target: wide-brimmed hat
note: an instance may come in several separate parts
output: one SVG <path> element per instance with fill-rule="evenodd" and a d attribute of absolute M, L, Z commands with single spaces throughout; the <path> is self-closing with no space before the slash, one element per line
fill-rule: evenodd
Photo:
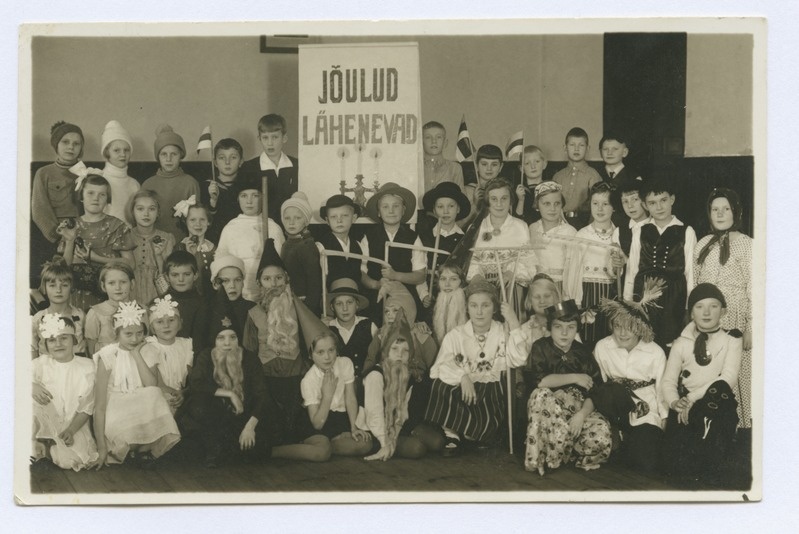
<path fill-rule="evenodd" d="M 321 219 L 325 220 L 327 216 L 327 210 L 344 206 L 349 206 L 353 208 L 356 216 L 360 216 L 362 211 L 361 206 L 354 202 L 352 198 L 342 194 L 337 194 L 328 198 L 325 204 L 321 207 L 319 211 Z"/>
<path fill-rule="evenodd" d="M 380 222 L 379 213 L 379 203 L 381 198 L 387 195 L 394 195 L 399 196 L 403 200 L 405 207 L 405 211 L 401 219 L 401 223 L 406 223 L 413 215 L 416 208 L 416 197 L 410 190 L 392 182 L 388 182 L 379 188 L 377 192 L 368 200 L 365 209 L 365 215 L 369 217 L 376 222 Z"/>
<path fill-rule="evenodd" d="M 345 295 L 353 297 L 356 301 L 358 311 L 365 309 L 369 306 L 369 302 L 366 297 L 359 293 L 357 283 L 350 278 L 338 278 L 332 282 L 331 287 L 327 294 L 327 306 L 332 308 L 334 299 L 340 296 Z"/>
<path fill-rule="evenodd" d="M 609 299 L 601 299 L 599 308 L 600 312 L 605 314 L 608 322 L 612 328 L 617 327 L 627 330 L 647 343 L 654 340 L 654 332 L 649 313 L 653 307 L 658 307 L 656 301 L 661 295 L 665 282 L 661 279 L 648 277 L 644 281 L 641 300 L 637 301 L 630 301 L 619 298 L 613 300 Z"/>
<path fill-rule="evenodd" d="M 458 185 L 452 182 L 441 182 L 432 189 L 424 194 L 422 201 L 423 206 L 426 211 L 434 212 L 435 205 L 438 199 L 443 198 L 448 198 L 452 199 L 458 204 L 459 210 L 456 220 L 461 220 L 469 215 L 471 208 L 471 204 L 467 197 L 463 193 Z"/>

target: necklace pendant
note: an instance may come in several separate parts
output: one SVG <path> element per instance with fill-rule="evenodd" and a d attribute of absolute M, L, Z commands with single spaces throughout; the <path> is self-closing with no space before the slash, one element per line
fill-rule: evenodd
<path fill-rule="evenodd" d="M 485 357 L 485 352 L 480 351 L 479 357 L 480 359 L 484 359 Z"/>

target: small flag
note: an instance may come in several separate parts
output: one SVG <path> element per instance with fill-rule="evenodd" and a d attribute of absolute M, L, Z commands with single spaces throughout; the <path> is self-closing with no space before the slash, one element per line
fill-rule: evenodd
<path fill-rule="evenodd" d="M 211 129 L 210 126 L 206 126 L 203 130 L 199 139 L 197 147 L 197 153 L 204 149 L 211 149 L 212 147 Z"/>
<path fill-rule="evenodd" d="M 468 161 L 472 156 L 474 151 L 474 147 L 470 138 L 470 135 L 465 120 L 465 116 L 464 116 L 459 126 L 458 139 L 456 145 L 455 157 L 458 162 Z"/>
<path fill-rule="evenodd" d="M 520 160 L 524 149 L 523 136 L 523 131 L 518 131 L 511 136 L 508 141 L 506 147 L 506 160 Z"/>

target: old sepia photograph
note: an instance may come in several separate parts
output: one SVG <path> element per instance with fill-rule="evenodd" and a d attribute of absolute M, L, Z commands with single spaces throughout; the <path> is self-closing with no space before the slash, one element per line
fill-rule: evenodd
<path fill-rule="evenodd" d="M 150 24 L 27 24 L 20 27 L 18 116 L 14 496 L 19 504 L 392 503 L 759 501 L 762 497 L 766 236 L 766 22 L 757 18 L 632 19 Z"/>

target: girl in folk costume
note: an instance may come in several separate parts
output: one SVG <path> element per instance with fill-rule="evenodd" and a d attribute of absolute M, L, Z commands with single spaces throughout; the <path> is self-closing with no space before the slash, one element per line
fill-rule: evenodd
<path fill-rule="evenodd" d="M 442 342 L 447 332 L 458 326 L 465 324 L 468 320 L 466 312 L 466 298 L 463 286 L 465 281 L 463 271 L 452 262 L 445 262 L 438 270 L 438 291 L 433 312 L 433 331 L 438 345 Z"/>
<path fill-rule="evenodd" d="M 736 329 L 743 333 L 742 342 L 743 350 L 738 382 L 734 388 L 738 402 L 739 428 L 751 429 L 752 420 L 751 405 L 752 357 L 752 300 L 751 295 L 752 255 L 753 239 L 741 232 L 742 216 L 742 207 L 738 195 L 735 191 L 724 188 L 716 188 L 710 194 L 707 204 L 707 213 L 712 233 L 699 241 L 695 249 L 694 260 L 694 275 L 697 283 L 711 283 L 718 287 L 726 299 L 727 311 L 721 320 L 721 327 L 727 330 Z"/>
<path fill-rule="evenodd" d="M 541 338 L 533 344 L 531 355 L 532 371 L 525 373 L 525 381 L 533 391 L 528 402 L 528 416 L 529 420 L 525 458 L 525 469 L 544 475 L 546 468 L 554 469 L 572 460 L 576 460 L 576 466 L 586 470 L 596 469 L 610 457 L 612 443 L 610 425 L 606 418 L 594 410 L 594 405 L 590 395 L 594 385 L 601 383 L 600 370 L 590 352 L 575 339 L 580 321 L 580 313 L 574 301 L 566 300 L 546 309 L 550 337 Z"/>
<path fill-rule="evenodd" d="M 156 193 L 145 188 L 133 194 L 127 208 L 127 219 L 133 226 L 131 234 L 136 247 L 133 251 L 134 263 L 134 275 L 137 282 L 133 292 L 134 299 L 143 305 L 147 305 L 155 298 L 166 291 L 169 287 L 156 287 L 160 275 L 164 275 L 164 260 L 171 254 L 175 247 L 175 238 L 171 233 L 157 229 L 155 225 L 158 219 L 160 210 L 160 202 Z"/>
<path fill-rule="evenodd" d="M 611 201 L 612 187 L 605 182 L 599 182 L 590 187 L 589 196 L 592 222 L 578 231 L 576 237 L 589 241 L 597 242 L 597 246 L 591 246 L 586 242 L 579 244 L 579 250 L 572 254 L 576 261 L 580 262 L 582 281 L 578 286 L 579 292 L 573 296 L 576 301 L 582 302 L 582 309 L 591 310 L 597 307 L 602 299 L 611 299 L 616 297 L 618 276 L 623 265 L 621 259 L 619 239 L 619 232 L 611 220 L 614 210 Z M 591 351 L 597 341 L 607 335 L 607 322 L 604 316 L 599 313 L 593 321 L 586 321 L 582 327 L 582 341 Z"/>
<path fill-rule="evenodd" d="M 101 174 L 109 181 L 112 199 L 106 207 L 106 213 L 121 220 L 125 220 L 128 203 L 130 199 L 140 188 L 139 182 L 128 175 L 128 165 L 132 152 L 132 141 L 130 135 L 118 121 L 112 120 L 106 124 L 101 136 L 102 147 L 101 151 L 106 163 Z"/>
<path fill-rule="evenodd" d="M 32 358 L 36 358 L 40 355 L 47 352 L 45 341 L 39 334 L 40 324 L 46 314 L 57 314 L 71 320 L 74 325 L 76 342 L 73 351 L 77 356 L 86 356 L 86 343 L 84 339 L 84 331 L 85 315 L 83 311 L 69 303 L 73 285 L 73 273 L 62 257 L 55 256 L 52 261 L 45 263 L 40 276 L 41 281 L 39 291 L 47 298 L 49 305 L 47 309 L 38 311 L 32 318 L 32 333 L 31 352 Z"/>
<path fill-rule="evenodd" d="M 76 288 L 73 298 L 73 304 L 85 310 L 101 301 L 102 295 L 98 293 L 96 284 L 99 271 L 106 263 L 119 261 L 133 266 L 133 250 L 135 246 L 128 225 L 120 219 L 104 213 L 107 203 L 111 201 L 110 183 L 95 169 L 85 169 L 75 182 L 83 212 L 75 221 L 74 227 L 70 228 L 69 220 L 62 222 L 57 229 L 63 240 L 63 255 L 66 262 L 72 266 Z"/>
<path fill-rule="evenodd" d="M 97 447 L 91 434 L 88 422 L 94 410 L 94 392 L 95 370 L 91 360 L 75 357 L 74 349 L 76 345 L 76 328 L 71 319 L 55 314 L 46 314 L 39 324 L 39 334 L 47 350 L 33 361 L 33 440 L 34 451 L 32 459 L 34 463 L 47 457 L 60 467 L 77 471 L 92 465 L 98 458 Z"/>
<path fill-rule="evenodd" d="M 303 404 L 307 410 L 304 424 L 300 435 L 302 440 L 315 435 L 322 435 L 330 440 L 332 454 L 348 456 L 361 456 L 368 453 L 372 449 L 371 434 L 355 425 L 360 411 L 356 397 L 354 368 L 351 359 L 338 355 L 336 336 L 306 307 L 298 308 L 298 317 L 306 344 L 309 349 L 313 364 L 301 381 Z"/>
<path fill-rule="evenodd" d="M 191 338 L 176 337 L 181 328 L 181 321 L 179 309 L 177 302 L 172 301 L 171 295 L 167 295 L 162 299 L 155 299 L 151 307 L 148 317 L 150 328 L 154 335 L 145 338 L 145 344 L 141 349 L 141 354 L 145 361 L 156 376 L 158 385 L 163 392 L 173 414 L 183 405 L 187 391 L 187 379 L 192 367 L 194 357 Z"/>
<path fill-rule="evenodd" d="M 660 459 L 663 433 L 668 415 L 668 408 L 661 391 L 662 379 L 666 364 L 666 356 L 661 347 L 654 342 L 654 333 L 646 310 L 659 290 L 659 284 L 651 282 L 646 285 L 641 302 L 603 299 L 599 310 L 606 316 L 613 334 L 597 342 L 594 353 L 605 383 L 596 387 L 592 397 L 597 410 L 610 420 L 614 431 L 621 433 L 621 446 L 618 453 L 623 462 L 636 469 L 648 472 L 660 471 Z"/>
<path fill-rule="evenodd" d="M 520 257 L 509 251 L 493 251 L 479 252 L 480 248 L 516 247 L 528 244 L 530 239 L 527 227 L 523 221 L 511 215 L 511 208 L 513 200 L 512 187 L 504 178 L 495 178 L 485 186 L 486 214 L 480 223 L 473 246 L 475 250 L 468 268 L 466 279 L 471 280 L 475 275 L 480 274 L 493 281 L 498 280 L 497 257 L 505 274 L 504 281 L 508 283 L 513 277 L 513 272 L 516 268 L 516 279 L 529 280 L 534 273 L 529 273 L 528 264 L 524 255 Z"/>
<path fill-rule="evenodd" d="M 267 398 L 261 365 L 256 354 L 241 347 L 231 319 L 225 317 L 211 323 L 211 337 L 214 341 L 212 348 L 206 348 L 197 355 L 190 376 L 191 397 L 188 402 L 186 422 L 188 427 L 196 428 L 204 447 L 206 468 L 218 467 L 223 451 L 235 451 L 234 455 L 246 461 L 261 461 L 269 457 L 271 444 L 269 440 L 265 409 Z"/>
<path fill-rule="evenodd" d="M 180 433 L 167 403 L 157 385 L 157 379 L 142 357 L 140 351 L 145 333 L 144 309 L 134 302 L 121 303 L 114 317 L 114 327 L 118 341 L 103 348 L 94 355 L 96 367 L 94 430 L 98 448 L 98 468 L 111 463 L 122 463 L 130 452 L 133 459 L 145 466 L 150 464 L 169 450 L 180 440 Z"/>
<path fill-rule="evenodd" d="M 443 427 L 447 440 L 445 454 L 450 455 L 457 453 L 461 438 L 476 442 L 489 442 L 494 438 L 505 415 L 504 385 L 500 374 L 525 363 L 526 354 L 518 348 L 521 344 L 521 329 L 508 303 L 503 303 L 501 310 L 511 332 L 507 334 L 502 324 L 494 320 L 494 316 L 500 308 L 496 287 L 478 275 L 470 283 L 466 290 L 469 321 L 446 334 L 430 374 L 433 382 L 430 400 L 427 407 L 425 419 Z"/>
<path fill-rule="evenodd" d="M 576 236 L 576 229 L 567 223 L 563 213 L 564 198 L 560 184 L 552 181 L 544 181 L 535 188 L 535 206 L 542 218 L 529 226 L 529 238 L 531 242 L 544 245 L 535 250 L 536 262 L 535 272 L 547 274 L 554 280 L 564 298 L 572 298 L 578 291 L 578 287 L 581 282 L 581 272 L 571 268 L 572 249 L 565 238 Z"/>
<path fill-rule="evenodd" d="M 423 421 L 428 395 L 426 391 L 421 392 L 425 402 L 418 402 L 420 389 L 411 379 L 410 364 L 414 357 L 415 344 L 410 326 L 405 318 L 404 312 L 400 308 L 393 322 L 385 327 L 381 347 L 380 361 L 364 380 L 364 420 L 359 419 L 359 424 L 369 429 L 379 445 L 379 450 L 364 459 L 384 461 L 396 456 L 403 458 L 421 458 L 429 450 L 441 450 L 444 445 L 444 436 L 440 430 Z"/>
<path fill-rule="evenodd" d="M 117 339 L 114 323 L 114 315 L 121 304 L 131 300 L 135 284 L 133 270 L 125 263 L 109 263 L 104 266 L 99 274 L 99 282 L 100 290 L 108 296 L 107 300 L 91 307 L 86 316 L 85 332 L 87 355 L 92 357 L 98 350 L 113 342 Z"/>
<path fill-rule="evenodd" d="M 213 294 L 212 281 L 210 271 L 210 267 L 215 255 L 215 245 L 205 237 L 212 220 L 212 216 L 208 207 L 200 203 L 192 196 L 174 206 L 175 216 L 179 218 L 180 226 L 185 226 L 189 235 L 178 243 L 177 249 L 187 251 L 195 256 L 198 268 L 198 277 L 195 283 L 195 287 L 199 294 L 210 300 Z"/>
<path fill-rule="evenodd" d="M 57 156 L 56 161 L 37 170 L 33 178 L 31 204 L 32 235 L 31 256 L 31 287 L 37 287 L 39 270 L 44 262 L 50 260 L 56 252 L 56 247 L 60 237 L 56 230 L 61 222 L 75 218 L 79 215 L 78 200 L 74 192 L 78 170 L 86 167 L 79 160 L 83 154 L 84 138 L 82 131 L 77 125 L 59 121 L 50 128 L 50 143 Z"/>

